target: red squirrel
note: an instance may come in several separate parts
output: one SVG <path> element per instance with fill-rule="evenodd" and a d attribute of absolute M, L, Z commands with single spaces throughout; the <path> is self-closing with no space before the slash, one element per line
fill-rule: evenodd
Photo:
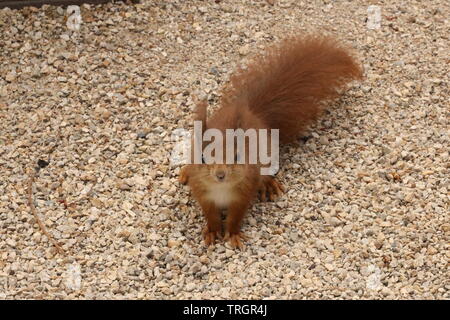
<path fill-rule="evenodd" d="M 197 102 L 195 120 L 201 121 L 204 128 L 215 128 L 225 133 L 225 129 L 279 129 L 279 143 L 289 143 L 298 137 L 322 112 L 324 108 L 323 102 L 337 97 L 348 82 L 362 77 L 362 69 L 348 50 L 331 37 L 310 35 L 301 37 L 290 37 L 254 57 L 246 67 L 240 68 L 231 76 L 229 85 L 222 90 L 221 107 L 207 120 L 206 101 Z M 188 164 L 181 169 L 179 179 L 180 183 L 189 185 L 193 196 L 199 203 L 206 219 L 206 226 L 203 232 L 203 237 L 206 245 L 212 245 L 216 239 L 222 238 L 222 212 L 226 212 L 225 229 L 225 238 L 233 248 L 242 248 L 247 237 L 241 232 L 241 224 L 246 212 L 257 197 L 264 201 L 268 199 L 273 200 L 282 195 L 284 188 L 273 176 L 260 174 L 261 163 L 251 164 L 246 157 L 244 164 Z"/>

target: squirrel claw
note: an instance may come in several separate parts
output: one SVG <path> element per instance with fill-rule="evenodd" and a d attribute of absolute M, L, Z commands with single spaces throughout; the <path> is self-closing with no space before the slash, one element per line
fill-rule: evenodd
<path fill-rule="evenodd" d="M 241 232 L 240 232 L 236 234 L 231 234 L 227 232 L 225 236 L 225 240 L 231 245 L 231 247 L 235 249 L 238 248 L 243 251 L 244 245 L 241 240 L 247 240 L 250 238 Z"/>
<path fill-rule="evenodd" d="M 260 200 L 263 202 L 267 201 L 267 194 L 270 201 L 274 201 L 283 194 L 285 190 L 283 186 L 273 177 L 264 177 L 264 179 L 261 183 L 260 190 L 259 188 L 260 196 Z"/>

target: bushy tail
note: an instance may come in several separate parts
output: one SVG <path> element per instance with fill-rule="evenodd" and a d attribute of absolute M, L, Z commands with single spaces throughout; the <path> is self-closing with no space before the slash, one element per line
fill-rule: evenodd
<path fill-rule="evenodd" d="M 322 106 L 321 102 L 336 97 L 345 84 L 362 76 L 362 70 L 347 50 L 330 37 L 307 36 L 286 39 L 279 44 L 256 56 L 248 65 L 231 76 L 231 88 L 223 94 L 225 104 L 242 105 L 249 108 L 252 112 L 265 121 L 271 129 L 280 129 L 280 138 L 281 142 L 287 142 L 296 138 L 300 132 L 316 119 L 321 112 Z"/>

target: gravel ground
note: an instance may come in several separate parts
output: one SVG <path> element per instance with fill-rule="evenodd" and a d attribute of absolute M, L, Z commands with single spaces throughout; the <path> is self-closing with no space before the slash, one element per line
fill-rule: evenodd
<path fill-rule="evenodd" d="M 381 3 L 382 28 L 371 30 L 366 27 L 367 6 L 375 1 L 334 1 L 278 0 L 273 7 L 265 1 L 147 0 L 133 6 L 120 3 L 82 7 L 83 24 L 77 34 L 67 29 L 65 9 L 47 6 L 40 9 L 0 10 L 0 298 L 89 299 L 119 298 L 172 299 L 188 298 L 249 299 L 448 299 L 450 286 L 449 257 L 449 30 L 450 7 L 446 0 L 428 2 L 395 0 Z M 310 138 L 282 148 L 282 167 L 278 175 L 288 192 L 276 203 L 257 203 L 248 214 L 243 229 L 251 238 L 243 251 L 234 250 L 222 243 L 208 249 L 204 247 L 200 233 L 204 222 L 199 206 L 189 196 L 189 190 L 177 184 L 178 169 L 169 165 L 172 129 L 191 127 L 192 92 L 207 95 L 212 105 L 217 103 L 219 90 L 235 66 L 265 46 L 289 33 L 301 33 L 314 31 L 333 34 L 355 49 L 365 68 L 365 81 L 355 84 L 309 132 Z M 33 195 L 36 211 L 49 233 L 60 243 L 65 253 L 59 253 L 39 228 L 28 203 L 27 188 L 39 159 L 42 167 L 34 180 Z"/>

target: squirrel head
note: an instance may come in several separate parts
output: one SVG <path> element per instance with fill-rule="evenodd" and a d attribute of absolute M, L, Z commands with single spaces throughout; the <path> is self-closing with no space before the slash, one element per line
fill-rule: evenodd
<path fill-rule="evenodd" d="M 194 119 L 201 126 L 201 130 L 196 131 L 196 126 L 194 121 L 194 136 L 191 142 L 192 159 L 197 163 L 197 171 L 202 177 L 202 179 L 210 183 L 224 184 L 231 183 L 238 183 L 243 180 L 250 165 L 245 162 L 241 162 L 241 153 L 244 154 L 248 152 L 248 145 L 246 142 L 246 151 L 238 151 L 236 141 L 232 141 L 233 152 L 227 157 L 227 148 L 232 146 L 227 145 L 223 127 L 213 128 L 207 128 L 207 102 L 204 100 L 197 103 Z M 234 123 L 234 125 L 239 125 L 240 121 L 231 120 L 235 116 L 228 113 L 221 119 L 228 118 L 228 122 Z M 211 136 L 205 139 L 211 142 L 203 141 L 208 134 L 207 129 L 216 129 L 217 136 Z M 203 138 L 195 141 L 197 135 Z M 197 157 L 193 155 L 197 151 L 198 153 Z M 225 128 L 230 125 L 225 123 Z M 201 164 L 199 163 L 201 154 Z M 196 150 L 197 147 L 201 150 Z"/>
<path fill-rule="evenodd" d="M 232 165 L 222 164 L 213 164 L 209 165 L 205 164 L 200 166 L 200 170 L 206 176 L 206 180 L 211 183 L 220 184 L 227 184 L 231 183 L 233 184 L 241 182 L 245 178 L 246 168 L 245 170 L 246 165 L 240 165 L 236 164 Z"/>

